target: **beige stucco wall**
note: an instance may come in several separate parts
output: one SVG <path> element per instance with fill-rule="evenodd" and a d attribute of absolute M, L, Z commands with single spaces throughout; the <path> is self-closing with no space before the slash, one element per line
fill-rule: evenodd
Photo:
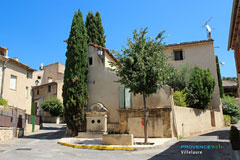
<path fill-rule="evenodd" d="M 31 102 L 32 100 L 31 91 L 33 84 L 33 82 L 32 78 L 27 78 L 27 70 L 10 63 L 7 63 L 6 66 L 4 78 L 3 93 L 3 98 L 8 100 L 8 105 L 20 108 L 27 111 L 25 112 L 28 114 L 32 113 L 31 112 Z M 10 89 L 10 79 L 11 75 L 15 76 L 17 77 L 16 86 L 16 90 L 14 90 Z M 25 96 L 26 87 L 28 87 L 28 92 L 27 99 Z"/>
<path fill-rule="evenodd" d="M 168 86 L 162 86 L 164 87 L 156 92 L 158 93 L 151 95 L 151 96 L 146 98 L 146 104 L 148 108 L 167 108 L 171 107 L 171 98 L 172 100 L 171 92 L 171 88 Z M 135 96 L 132 95 L 132 108 L 135 109 L 142 108 L 144 107 L 143 100 L 143 96 L 139 94 Z"/>
<path fill-rule="evenodd" d="M 48 83 L 49 82 L 48 79 L 50 77 L 52 78 L 52 82 L 53 81 L 63 80 L 64 74 L 65 66 L 63 65 L 59 62 L 55 63 L 52 64 L 48 65 L 47 65 L 43 67 L 44 72 L 43 75 L 43 80 L 42 84 Z"/>
<path fill-rule="evenodd" d="M 38 70 L 40 71 L 34 71 L 33 74 L 33 81 L 35 86 L 35 81 L 38 80 L 39 81 L 39 85 L 43 84 L 43 75 L 44 71 L 42 70 Z M 37 78 L 40 77 L 40 79 Z"/>
<path fill-rule="evenodd" d="M 93 47 L 94 46 L 89 46 L 88 49 L 89 53 L 89 57 L 93 57 L 93 66 L 89 66 L 88 81 L 89 99 L 88 104 L 88 108 L 90 108 L 93 104 L 97 103 L 101 103 L 109 110 L 108 117 L 108 123 L 113 123 L 114 127 L 116 122 L 117 124 L 119 120 L 119 114 L 118 110 L 120 105 L 119 103 L 120 99 L 119 94 L 119 89 L 120 85 L 121 84 L 114 82 L 118 80 L 118 78 L 115 73 L 109 70 L 110 64 L 109 66 L 109 61 L 113 61 L 106 53 L 105 55 L 104 62 L 102 62 L 102 61 L 97 54 L 97 48 Z M 170 105 L 170 87 L 166 86 L 157 93 L 152 96 L 147 98 L 147 103 L 148 107 L 152 108 L 157 107 L 169 107 Z M 132 96 L 132 108 L 142 108 L 143 106 L 143 99 L 141 95 Z M 110 124 L 109 127 L 111 127 Z"/>
<path fill-rule="evenodd" d="M 212 125 L 211 124 L 211 117 L 210 110 L 206 110 L 204 111 L 200 109 L 198 109 L 183 107 L 174 106 L 175 115 L 177 127 L 178 136 L 188 137 L 194 134 L 200 133 L 213 129 Z M 217 112 L 217 115 L 219 115 L 219 112 Z"/>
<path fill-rule="evenodd" d="M 165 51 L 170 57 L 171 55 L 170 62 L 177 68 L 181 68 L 184 64 L 188 64 L 192 68 L 196 65 L 200 67 L 205 69 L 209 68 L 212 74 L 212 75 L 216 81 L 215 89 L 214 90 L 212 102 L 213 108 L 214 109 L 218 111 L 221 111 L 220 104 L 220 98 L 218 82 L 217 76 L 216 63 L 215 55 L 214 50 L 213 41 L 208 41 L 210 42 L 199 43 L 184 45 L 178 45 L 170 47 L 166 47 Z M 183 60 L 177 61 L 172 60 L 174 59 L 173 50 L 182 50 L 183 52 Z"/>
<path fill-rule="evenodd" d="M 108 121 L 113 122 L 118 122 L 119 117 L 118 113 L 119 105 L 119 84 L 114 82 L 118 79 L 116 75 L 105 67 L 105 63 L 107 67 L 107 64 L 109 60 L 110 59 L 106 58 L 105 57 L 104 64 L 97 54 L 97 48 L 93 47 L 94 46 L 89 46 L 88 49 L 89 53 L 89 57 L 93 57 L 93 66 L 89 66 L 88 81 L 89 99 L 88 104 L 88 108 L 89 108 L 94 104 L 99 102 L 101 103 L 109 110 Z"/>

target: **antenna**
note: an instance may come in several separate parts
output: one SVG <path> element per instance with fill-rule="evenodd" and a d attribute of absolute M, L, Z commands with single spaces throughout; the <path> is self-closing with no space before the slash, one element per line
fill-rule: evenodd
<path fill-rule="evenodd" d="M 202 30 L 205 26 L 206 28 L 207 36 L 210 41 L 211 38 L 211 33 L 212 31 L 209 25 L 208 24 L 211 20 L 213 17 L 210 17 L 205 23 L 202 27 Z"/>
<path fill-rule="evenodd" d="M 40 66 L 40 70 L 43 70 L 43 63 L 41 63 Z"/>

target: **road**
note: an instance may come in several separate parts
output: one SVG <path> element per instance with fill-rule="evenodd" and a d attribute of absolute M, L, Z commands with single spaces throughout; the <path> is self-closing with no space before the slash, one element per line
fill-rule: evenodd
<path fill-rule="evenodd" d="M 62 146 L 57 144 L 59 138 L 63 137 L 65 132 L 65 125 L 44 124 L 44 128 L 33 135 L 3 143 L 0 143 L 0 160 L 40 160 L 44 159 L 59 160 L 84 160 L 88 159 L 93 160 L 93 159 L 104 160 L 148 160 L 163 159 L 170 160 L 193 159 L 205 160 L 209 159 L 214 160 L 218 160 L 225 159 L 223 160 L 231 159 L 231 150 L 230 145 L 228 141 L 228 129 L 224 129 L 196 136 L 183 140 L 179 141 L 173 145 L 164 145 L 160 148 L 156 149 L 139 151 L 111 151 L 101 150 L 79 149 Z M 181 154 L 181 145 L 221 145 L 225 147 L 222 149 L 214 149 L 202 150 L 203 153 L 200 155 L 187 155 Z"/>

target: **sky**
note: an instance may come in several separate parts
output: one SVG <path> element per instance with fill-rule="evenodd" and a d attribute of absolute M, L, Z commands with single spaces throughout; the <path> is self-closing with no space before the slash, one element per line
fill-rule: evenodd
<path fill-rule="evenodd" d="M 45 65 L 57 62 L 65 63 L 66 59 L 65 55 L 67 48 L 67 44 L 62 41 L 68 39 L 74 13 L 79 9 L 82 13 L 85 21 L 86 16 L 89 11 L 99 11 L 101 15 L 102 21 L 106 36 L 106 48 L 120 51 L 122 47 L 127 45 L 126 39 L 132 37 L 132 30 L 148 27 L 148 36 L 155 37 L 160 32 L 165 30 L 167 35 L 166 42 L 168 44 L 192 41 L 206 40 L 207 38 L 205 29 L 202 29 L 203 24 L 211 17 L 213 17 L 208 25 L 212 28 L 212 38 L 214 39 L 215 53 L 219 58 L 219 62 L 224 62 L 224 66 L 220 67 L 222 76 L 229 77 L 236 77 L 236 71 L 233 51 L 227 51 L 228 38 L 233 0 L 140 0 L 122 0 L 118 1 L 112 0 L 51 0 L 5 0 L 0 0 L 0 46 L 8 48 L 8 53 L 9 57 L 18 57 L 19 61 L 35 69 L 39 70 L 41 62 Z"/>

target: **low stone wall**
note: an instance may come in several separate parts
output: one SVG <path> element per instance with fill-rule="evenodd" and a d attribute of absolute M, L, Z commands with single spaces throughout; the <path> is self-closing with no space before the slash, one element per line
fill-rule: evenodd
<path fill-rule="evenodd" d="M 151 108 L 153 109 L 148 109 L 149 114 L 148 123 L 148 137 L 159 138 L 165 137 L 166 138 L 170 138 L 174 136 L 173 134 L 172 125 L 172 115 L 171 108 Z M 143 109 L 130 109 L 128 110 L 119 110 L 120 119 L 119 124 L 119 128 L 118 128 L 123 134 L 127 129 L 131 135 L 132 133 L 134 137 L 144 138 L 144 127 L 142 123 L 144 117 L 144 113 Z"/>
<path fill-rule="evenodd" d="M 104 134 L 103 133 L 102 144 L 107 145 L 133 145 L 133 135 L 131 134 Z"/>
<path fill-rule="evenodd" d="M 42 117 L 42 122 L 45 123 L 56 123 L 57 121 L 57 117 L 52 116 L 49 112 L 42 111 L 41 115 Z"/>
<path fill-rule="evenodd" d="M 11 140 L 13 137 L 13 131 L 12 127 L 0 127 L 0 142 Z"/>
<path fill-rule="evenodd" d="M 26 124 L 25 128 L 24 129 L 24 135 L 28 135 L 28 134 L 32 133 L 32 124 Z M 35 125 L 35 129 L 34 132 L 39 130 L 40 129 L 40 125 Z"/>
<path fill-rule="evenodd" d="M 211 116 L 210 110 L 203 110 L 199 109 L 191 108 L 184 107 L 174 106 L 175 117 L 177 133 L 178 133 L 178 136 L 188 137 L 194 134 L 200 133 L 213 129 L 214 125 L 212 125 Z M 224 123 L 222 122 L 221 117 L 221 112 L 218 112 L 214 111 L 215 126 L 218 128 L 223 126 Z"/>

